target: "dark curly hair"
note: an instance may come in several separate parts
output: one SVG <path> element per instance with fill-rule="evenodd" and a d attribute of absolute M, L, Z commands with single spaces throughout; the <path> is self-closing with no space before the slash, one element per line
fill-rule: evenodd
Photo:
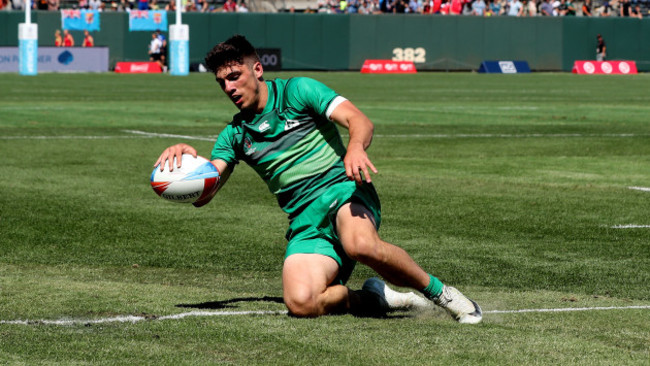
<path fill-rule="evenodd" d="M 233 36 L 225 41 L 218 44 L 210 51 L 206 54 L 205 61 L 206 67 L 213 72 L 216 72 L 220 67 L 235 64 L 243 64 L 247 61 L 255 63 L 260 61 L 256 51 L 252 44 L 243 36 L 238 34 Z"/>

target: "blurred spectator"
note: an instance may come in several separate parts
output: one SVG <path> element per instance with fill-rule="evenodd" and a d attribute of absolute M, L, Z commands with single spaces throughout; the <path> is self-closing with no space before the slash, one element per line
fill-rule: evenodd
<path fill-rule="evenodd" d="M 417 0 L 410 0 L 406 9 L 406 12 L 413 14 L 420 13 L 420 6 Z"/>
<path fill-rule="evenodd" d="M 575 16 L 576 14 L 576 8 L 573 4 L 572 0 L 566 0 L 567 8 L 567 12 L 566 10 L 565 16 Z"/>
<path fill-rule="evenodd" d="M 59 0 L 47 0 L 48 5 L 47 10 L 50 11 L 58 11 L 59 9 Z"/>
<path fill-rule="evenodd" d="M 606 60 L 606 46 L 604 40 L 600 34 L 598 34 L 597 37 L 597 43 L 596 60 L 598 61 L 602 61 Z"/>
<path fill-rule="evenodd" d="M 86 9 L 88 8 L 87 1 L 88 0 L 79 0 L 78 3 L 78 9 Z"/>
<path fill-rule="evenodd" d="M 236 4 L 234 0 L 226 0 L 226 1 L 223 6 L 222 10 L 224 11 L 222 12 L 236 12 Z"/>
<path fill-rule="evenodd" d="M 526 5 L 527 15 L 533 17 L 538 15 L 538 5 L 536 0 L 528 0 Z"/>
<path fill-rule="evenodd" d="M 558 8 L 558 12 L 560 16 L 575 16 L 575 10 L 570 0 L 561 0 Z"/>
<path fill-rule="evenodd" d="M 347 12 L 350 14 L 354 14 L 358 13 L 358 9 L 360 5 L 360 0 L 350 0 L 348 1 Z"/>
<path fill-rule="evenodd" d="M 397 13 L 401 14 L 405 13 L 408 6 L 407 0 L 394 0 L 393 3 L 393 13 Z"/>
<path fill-rule="evenodd" d="M 361 2 L 358 9 L 358 13 L 361 14 L 372 14 L 378 11 L 378 5 L 376 5 L 375 1 L 369 0 L 361 0 Z"/>
<path fill-rule="evenodd" d="M 642 19 L 643 17 L 641 8 L 639 4 L 638 3 L 633 7 L 635 8 L 631 11 L 631 15 L 630 16 L 635 18 Z"/>
<path fill-rule="evenodd" d="M 559 0 L 552 0 L 553 14 L 553 16 L 559 16 L 559 10 L 558 10 L 561 3 L 561 1 Z"/>
<path fill-rule="evenodd" d="M 442 1 L 440 0 L 428 0 L 425 4 L 423 8 L 423 13 L 426 14 L 438 14 L 440 13 Z"/>
<path fill-rule="evenodd" d="M 483 16 L 485 15 L 486 5 L 484 1 L 482 0 L 475 0 L 472 4 L 472 15 L 479 16 Z"/>
<path fill-rule="evenodd" d="M 582 15 L 587 17 L 591 17 L 592 15 L 592 9 L 591 0 L 584 0 L 582 6 L 581 11 L 582 9 Z"/>
<path fill-rule="evenodd" d="M 7 0 L 0 0 L 0 10 L 2 10 L 9 7 L 8 6 Z"/>
<path fill-rule="evenodd" d="M 521 16 L 523 11 L 523 4 L 518 0 L 511 0 L 510 3 L 508 12 L 508 16 Z"/>
<path fill-rule="evenodd" d="M 90 34 L 88 30 L 84 30 L 84 38 L 82 43 L 82 47 L 94 47 L 94 39 Z"/>
<path fill-rule="evenodd" d="M 505 14 L 506 8 L 504 4 L 505 4 L 505 0 L 492 0 L 492 1 L 490 5 L 491 10 L 494 15 L 501 15 Z"/>
<path fill-rule="evenodd" d="M 162 61 L 161 55 L 162 41 L 158 36 L 158 32 L 153 32 L 152 35 L 152 39 L 149 45 L 148 52 L 150 61 L 158 63 L 161 69 L 164 69 L 164 65 Z"/>
<path fill-rule="evenodd" d="M 73 36 L 70 34 L 68 30 L 64 30 L 63 33 L 63 47 L 73 47 L 75 43 L 74 40 Z"/>
<path fill-rule="evenodd" d="M 168 44 L 167 39 L 163 33 L 159 30 L 158 29 L 155 33 L 160 42 L 160 62 L 164 70 L 166 71 L 167 65 L 167 46 Z"/>
<path fill-rule="evenodd" d="M 600 9 L 600 16 L 603 17 L 607 17 L 611 16 L 612 12 L 612 8 L 608 0 L 604 1 L 602 5 L 599 9 Z"/>
<path fill-rule="evenodd" d="M 166 12 L 167 11 L 171 11 L 175 12 L 176 10 L 176 1 L 174 0 L 170 0 L 165 7 Z"/>
<path fill-rule="evenodd" d="M 249 11 L 249 10 L 245 2 L 246 1 L 241 1 L 241 2 L 237 7 L 237 12 L 240 13 L 248 13 Z M 207 0 L 206 0 L 206 4 L 207 2 Z"/>
<path fill-rule="evenodd" d="M 542 2 L 540 6 L 540 15 L 545 16 L 553 16 L 553 7 L 550 1 L 552 0 L 542 0 Z"/>
<path fill-rule="evenodd" d="M 14 10 L 23 10 L 24 8 L 24 1 L 22 0 L 10 0 L 11 2 L 11 9 Z"/>
<path fill-rule="evenodd" d="M 161 10 L 161 8 L 157 1 L 158 0 L 151 0 L 149 3 L 149 10 Z"/>
<path fill-rule="evenodd" d="M 447 15 L 450 14 L 450 1 L 448 0 L 441 0 L 440 10 L 439 14 L 443 15 Z"/>
<path fill-rule="evenodd" d="M 48 0 L 36 0 L 33 5 L 33 8 L 39 10 L 47 10 L 48 8 Z"/>
<path fill-rule="evenodd" d="M 347 8 L 347 0 L 339 0 L 336 9 L 336 13 L 345 13 Z"/>
<path fill-rule="evenodd" d="M 54 43 L 55 47 L 62 47 L 63 45 L 63 39 L 61 33 L 61 31 L 57 29 L 56 31 L 55 29 Z"/>
<path fill-rule="evenodd" d="M 101 0 L 88 0 L 88 9 L 93 10 L 98 10 L 101 8 L 102 2 Z"/>
<path fill-rule="evenodd" d="M 619 6 L 619 15 L 622 17 L 628 17 L 631 15 L 632 5 L 629 0 L 621 0 L 621 2 Z"/>
<path fill-rule="evenodd" d="M 455 15 L 460 15 L 462 12 L 462 6 L 463 8 L 462 0 L 451 0 L 449 4 L 448 14 Z"/>
<path fill-rule="evenodd" d="M 472 2 L 475 0 L 462 0 L 462 8 L 461 15 L 467 16 L 471 16 L 472 14 Z"/>
<path fill-rule="evenodd" d="M 138 0 L 138 10 L 148 10 L 149 8 L 148 0 Z"/>
<path fill-rule="evenodd" d="M 486 3 L 486 7 L 484 12 L 484 16 L 487 17 L 489 17 L 495 15 L 492 10 L 491 5 L 493 2 L 493 0 L 487 0 Z"/>

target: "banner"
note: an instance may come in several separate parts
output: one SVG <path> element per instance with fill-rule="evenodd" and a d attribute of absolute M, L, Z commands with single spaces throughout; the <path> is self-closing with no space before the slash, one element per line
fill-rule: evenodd
<path fill-rule="evenodd" d="M 381 60 L 366 60 L 362 66 L 361 73 L 376 73 L 380 74 L 399 73 L 417 73 L 416 67 L 412 61 L 403 61 Z"/>
<path fill-rule="evenodd" d="M 154 10 L 150 11 L 146 10 L 132 10 L 129 14 L 129 30 L 132 31 L 157 31 L 155 30 L 167 31 L 168 25 L 166 11 L 160 10 Z"/>
<path fill-rule="evenodd" d="M 100 12 L 95 10 L 61 10 L 61 28 L 65 30 L 77 30 L 100 31 Z"/>
<path fill-rule="evenodd" d="M 45 72 L 109 72 L 109 47 L 94 47 L 90 48 L 76 47 L 38 47 L 36 56 L 34 62 L 38 63 L 33 69 L 34 75 L 37 69 L 38 73 Z M 0 73 L 7 72 L 18 72 L 21 66 L 22 50 L 17 47 L 0 47 Z"/>
<path fill-rule="evenodd" d="M 635 61 L 575 61 L 572 71 L 573 73 L 582 74 L 636 74 L 638 73 Z"/>
<path fill-rule="evenodd" d="M 115 73 L 162 73 L 162 70 L 160 66 L 157 62 L 117 62 L 115 68 Z"/>
<path fill-rule="evenodd" d="M 258 51 L 257 52 L 264 70 L 274 71 L 278 71 L 282 70 L 282 54 L 280 48 L 259 48 L 255 50 Z"/>
<path fill-rule="evenodd" d="M 483 61 L 480 66 L 478 72 L 481 73 L 499 73 L 506 74 L 527 73 L 531 72 L 529 65 L 526 61 Z"/>

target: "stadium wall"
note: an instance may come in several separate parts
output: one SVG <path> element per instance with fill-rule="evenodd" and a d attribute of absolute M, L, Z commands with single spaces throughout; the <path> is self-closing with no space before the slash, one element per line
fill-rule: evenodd
<path fill-rule="evenodd" d="M 596 34 L 602 34 L 607 44 L 608 59 L 635 60 L 640 71 L 650 71 L 650 19 L 566 17 L 536 17 L 532 18 L 410 15 L 374 15 L 261 13 L 257 14 L 185 13 L 182 21 L 190 26 L 190 63 L 200 63 L 210 47 L 235 33 L 245 34 L 258 48 L 281 48 L 283 70 L 359 70 L 366 59 L 387 59 L 400 58 L 415 61 L 418 70 L 476 70 L 483 60 L 526 60 L 534 71 L 571 71 L 574 60 L 595 59 Z M 110 47 L 110 68 L 118 61 L 142 61 L 148 59 L 147 50 L 152 32 L 129 32 L 127 13 L 106 12 L 101 14 L 101 31 L 93 33 L 96 45 Z M 35 11 L 31 19 L 39 24 L 39 46 L 54 46 L 53 33 L 62 26 L 60 12 Z M 24 14 L 19 12 L 0 12 L 0 46 L 17 46 L 18 24 L 24 20 Z M 81 31 L 71 31 L 79 46 L 83 37 Z M 172 24 L 175 18 L 174 13 L 168 13 L 168 21 Z"/>

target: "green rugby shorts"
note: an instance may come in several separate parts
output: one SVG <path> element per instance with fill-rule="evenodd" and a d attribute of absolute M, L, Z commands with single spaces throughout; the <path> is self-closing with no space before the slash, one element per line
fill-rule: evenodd
<path fill-rule="evenodd" d="M 321 254 L 333 258 L 340 265 L 339 274 L 334 283 L 345 284 L 349 278 L 356 263 L 346 255 L 336 231 L 336 215 L 341 206 L 349 202 L 363 204 L 373 215 L 378 230 L 381 220 L 381 208 L 379 199 L 373 185 L 368 183 L 357 186 L 354 180 L 337 184 L 331 187 L 317 199 L 311 203 L 298 215 L 291 221 L 286 236 L 288 243 L 284 259 L 294 254 Z"/>

